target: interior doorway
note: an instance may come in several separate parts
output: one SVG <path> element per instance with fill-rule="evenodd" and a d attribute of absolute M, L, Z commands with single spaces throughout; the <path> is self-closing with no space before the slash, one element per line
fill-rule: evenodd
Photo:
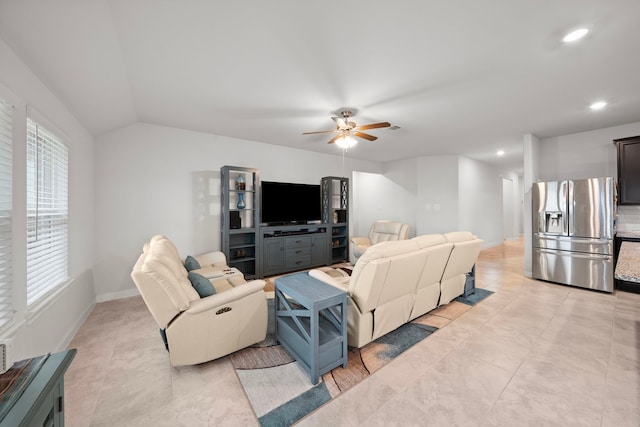
<path fill-rule="evenodd" d="M 502 219 L 502 228 L 503 240 L 514 240 L 518 237 L 515 232 L 515 222 L 513 181 L 511 179 L 503 178 L 502 181 L 502 214 L 503 212 Z"/>

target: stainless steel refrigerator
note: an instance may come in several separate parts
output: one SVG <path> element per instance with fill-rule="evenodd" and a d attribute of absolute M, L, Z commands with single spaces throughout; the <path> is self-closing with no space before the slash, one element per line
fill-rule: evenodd
<path fill-rule="evenodd" d="M 614 253 L 614 185 L 613 178 L 595 178 L 589 179 L 534 183 L 532 190 L 533 227 L 532 250 L 532 262 L 533 278 L 613 293 Z"/>

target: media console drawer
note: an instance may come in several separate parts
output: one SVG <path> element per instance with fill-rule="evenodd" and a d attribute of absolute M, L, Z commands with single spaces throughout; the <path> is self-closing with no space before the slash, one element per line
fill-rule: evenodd
<path fill-rule="evenodd" d="M 307 235 L 305 236 L 293 236 L 285 238 L 285 248 L 289 249 L 293 248 L 297 248 L 308 247 L 311 245 L 311 237 Z"/>
<path fill-rule="evenodd" d="M 312 245 L 311 237 L 307 235 L 308 236 L 293 236 L 284 238 L 284 269 L 290 271 L 304 269 L 311 265 L 311 243 Z"/>
<path fill-rule="evenodd" d="M 261 238 L 260 249 L 262 264 L 261 269 L 262 277 L 327 265 L 329 261 L 328 257 L 329 237 L 326 224 L 316 225 L 273 227 L 262 227 L 260 233 Z"/>
<path fill-rule="evenodd" d="M 308 246 L 291 248 L 286 248 L 286 245 L 285 248 L 285 257 L 289 258 L 292 257 L 303 257 L 310 256 L 311 252 L 311 247 L 309 244 Z"/>

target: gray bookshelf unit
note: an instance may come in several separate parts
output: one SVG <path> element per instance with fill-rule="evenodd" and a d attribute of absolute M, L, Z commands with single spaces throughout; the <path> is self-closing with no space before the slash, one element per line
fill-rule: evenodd
<path fill-rule="evenodd" d="M 329 244 L 330 250 L 330 258 L 327 264 L 332 264 L 349 261 L 349 179 L 344 177 L 323 177 L 321 183 L 322 211 L 322 221 L 328 225 L 330 240 Z"/>
<path fill-rule="evenodd" d="M 238 268 L 249 280 L 260 276 L 259 253 L 257 245 L 260 213 L 259 190 L 260 182 L 258 169 L 253 168 L 230 166 L 222 166 L 221 171 L 221 233 L 222 251 L 225 255 L 229 266 Z"/>

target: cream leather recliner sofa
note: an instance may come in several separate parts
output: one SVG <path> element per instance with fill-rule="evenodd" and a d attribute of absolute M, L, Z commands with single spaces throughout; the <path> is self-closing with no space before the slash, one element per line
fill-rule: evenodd
<path fill-rule="evenodd" d="M 466 275 L 474 266 L 483 242 L 471 233 L 465 232 L 426 235 L 407 240 L 382 242 L 372 246 L 358 259 L 350 277 L 340 269 L 322 268 L 310 270 L 311 276 L 345 290 L 348 295 L 348 345 L 356 347 L 361 347 L 395 329 L 403 324 L 440 306 L 463 294 Z"/>
<path fill-rule="evenodd" d="M 368 236 L 364 237 L 351 237 L 351 252 L 353 255 L 355 263 L 369 247 L 378 243 L 385 241 L 389 241 L 404 240 L 408 239 L 410 226 L 407 224 L 385 220 L 380 220 L 373 223 L 370 228 Z"/>
<path fill-rule="evenodd" d="M 215 289 L 215 294 L 201 298 L 188 279 L 188 273 L 174 244 L 166 237 L 158 235 L 145 244 L 143 250 L 133 269 L 131 276 L 159 328 L 165 330 L 171 365 L 176 366 L 197 364 L 216 359 L 265 339 L 267 328 L 267 304 L 263 280 L 245 281 L 243 275 L 236 270 L 229 269 L 224 254 L 218 251 L 195 257 L 203 268 L 195 271 L 208 278 Z"/>

